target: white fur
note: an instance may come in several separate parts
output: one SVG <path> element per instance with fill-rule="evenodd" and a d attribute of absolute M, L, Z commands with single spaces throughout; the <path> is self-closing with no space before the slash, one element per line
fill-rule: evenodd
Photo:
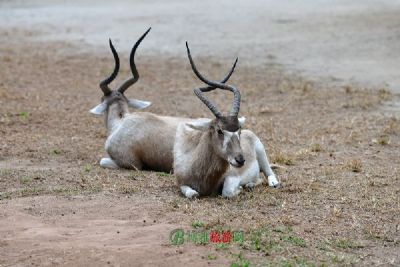
<path fill-rule="evenodd" d="M 118 169 L 119 168 L 118 166 L 112 159 L 108 158 L 102 158 L 100 161 L 100 166 L 104 168 L 114 169 Z"/>
<path fill-rule="evenodd" d="M 224 173 L 222 178 L 224 182 L 222 192 L 222 196 L 229 198 L 237 196 L 242 190 L 242 186 L 252 188 L 262 183 L 263 179 L 260 176 L 260 169 L 268 180 L 269 186 L 277 187 L 279 183 L 270 166 L 264 146 L 256 135 L 252 132 L 248 130 L 243 130 L 240 137 L 241 145 L 245 158 L 245 164 L 242 168 L 233 167 L 230 159 L 227 160 L 231 163 L 229 169 Z M 190 166 L 196 157 L 196 148 L 200 139 L 191 137 L 196 130 L 207 129 L 210 125 L 210 120 L 199 120 L 195 122 L 185 123 L 179 124 L 175 140 L 174 151 L 174 169 L 176 177 L 190 177 L 193 175 Z M 223 148 L 225 149 L 232 137 L 239 137 L 239 132 L 228 132 L 224 131 L 224 135 Z M 188 186 L 182 184 L 181 191 L 186 197 L 191 198 L 197 192 Z M 243 117 L 242 122 L 245 122 Z"/>
<path fill-rule="evenodd" d="M 251 188 L 262 183 L 263 180 L 260 177 L 260 169 L 258 161 L 252 161 L 248 163 L 249 167 L 242 173 L 241 174 L 241 178 L 240 185 L 243 186 L 249 187 Z"/>
<path fill-rule="evenodd" d="M 90 110 L 90 113 L 95 115 L 99 115 L 98 116 L 105 114 L 104 113 L 107 109 L 107 104 L 104 102 L 101 103 Z"/>
<path fill-rule="evenodd" d="M 224 138 L 222 150 L 225 152 L 226 152 L 228 144 L 229 144 L 234 137 L 240 140 L 239 131 L 234 132 L 230 132 L 225 130 L 223 130 L 224 134 Z M 228 156 L 228 162 L 232 165 L 233 165 L 237 164 L 235 158 L 232 156 Z"/>
<path fill-rule="evenodd" d="M 244 130 L 241 137 L 241 144 L 245 157 L 246 162 L 244 166 L 240 168 L 236 168 L 231 165 L 228 171 L 224 175 L 224 184 L 222 192 L 224 197 L 233 197 L 240 193 L 243 185 L 244 186 L 251 189 L 257 185 L 262 184 L 263 180 L 260 176 L 260 169 L 267 178 L 269 186 L 272 187 L 279 187 L 280 184 L 270 166 L 264 146 L 256 135 L 250 131 Z M 242 138 L 246 135 L 246 139 Z"/>
<path fill-rule="evenodd" d="M 198 192 L 194 190 L 188 186 L 183 185 L 183 186 L 180 187 L 183 194 L 184 195 L 188 198 L 190 199 L 195 198 L 199 196 Z"/>
<path fill-rule="evenodd" d="M 203 131 L 209 128 L 211 124 L 212 120 L 210 119 L 205 118 L 201 118 L 191 122 L 187 122 L 186 125 L 196 130 Z"/>
<path fill-rule="evenodd" d="M 129 106 L 136 109 L 143 109 L 151 105 L 151 102 L 147 101 L 145 101 L 134 99 L 128 99 L 128 106 Z"/>
<path fill-rule="evenodd" d="M 199 123 L 194 122 L 186 123 L 180 123 L 177 128 L 173 151 L 174 157 L 174 164 L 175 168 L 178 167 L 182 174 L 185 175 L 187 174 L 189 170 L 187 162 L 188 154 L 190 150 L 186 145 L 184 141 L 187 134 L 197 130 L 198 125 L 202 124 L 201 120 L 202 121 L 205 122 L 201 118 L 198 122 Z"/>
<path fill-rule="evenodd" d="M 238 195 L 242 190 L 242 187 L 240 186 L 241 182 L 241 177 L 239 176 L 226 176 L 224 182 L 222 193 L 223 198 L 224 197 L 231 198 Z"/>
<path fill-rule="evenodd" d="M 268 179 L 268 183 L 270 187 L 276 187 L 280 185 L 279 181 L 277 180 L 276 176 L 272 170 L 264 147 L 260 140 L 257 137 L 255 145 L 255 149 L 257 157 L 257 161 L 259 162 L 261 170 Z"/>
<path fill-rule="evenodd" d="M 239 123 L 240 124 L 238 125 L 243 126 L 246 120 L 246 118 L 244 117 L 240 117 L 239 119 L 238 117 Z"/>
<path fill-rule="evenodd" d="M 238 139 L 240 138 L 239 135 L 239 131 L 234 132 L 230 132 L 225 130 L 223 130 L 224 135 L 223 150 L 226 151 L 227 147 L 227 146 L 233 137 L 237 137 Z"/>
<path fill-rule="evenodd" d="M 114 168 L 116 164 L 119 168 L 137 169 L 142 169 L 143 165 L 155 170 L 160 171 L 171 172 L 173 161 L 173 148 L 177 126 L 181 122 L 189 122 L 191 119 L 173 117 L 161 116 L 145 112 L 138 112 L 128 113 L 128 107 L 143 108 L 150 105 L 150 102 L 130 99 L 129 101 L 125 102 L 114 103 L 109 106 L 104 102 L 92 109 L 91 112 L 98 115 L 105 114 L 105 122 L 108 133 L 108 137 L 105 143 L 105 149 L 109 156 L 113 159 L 112 163 L 108 160 L 101 160 L 100 165 L 105 168 Z"/>
<path fill-rule="evenodd" d="M 276 187 L 280 185 L 278 184 L 280 184 L 275 175 L 275 174 L 268 176 L 268 183 L 270 187 Z"/>

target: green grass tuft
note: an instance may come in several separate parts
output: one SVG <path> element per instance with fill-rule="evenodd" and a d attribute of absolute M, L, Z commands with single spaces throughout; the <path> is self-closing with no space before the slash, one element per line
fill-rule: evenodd
<path fill-rule="evenodd" d="M 196 229 L 200 228 L 204 228 L 205 227 L 205 223 L 204 223 L 200 221 L 195 221 L 192 223 L 192 227 Z"/>
<path fill-rule="evenodd" d="M 29 112 L 24 111 L 22 112 L 21 112 L 18 114 L 21 119 L 26 120 L 29 118 Z"/>
<path fill-rule="evenodd" d="M 92 166 L 90 164 L 86 164 L 84 169 L 86 173 L 87 172 L 90 172 L 92 170 Z"/>
<path fill-rule="evenodd" d="M 286 236 L 282 236 L 281 239 L 283 241 L 288 242 L 294 245 L 301 247 L 306 247 L 306 241 L 302 238 L 297 236 L 291 235 L 284 235 Z"/>

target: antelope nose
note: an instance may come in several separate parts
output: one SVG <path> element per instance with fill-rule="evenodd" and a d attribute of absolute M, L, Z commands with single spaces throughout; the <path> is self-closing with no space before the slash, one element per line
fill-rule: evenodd
<path fill-rule="evenodd" d="M 243 167 L 245 160 L 242 154 L 235 156 L 235 160 L 240 168 L 242 165 Z"/>

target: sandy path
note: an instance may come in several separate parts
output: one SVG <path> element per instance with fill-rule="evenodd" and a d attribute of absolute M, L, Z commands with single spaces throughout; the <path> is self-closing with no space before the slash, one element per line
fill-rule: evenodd
<path fill-rule="evenodd" d="M 196 54 L 230 58 L 240 56 L 242 64 L 256 65 L 274 62 L 281 64 L 290 69 L 302 72 L 313 79 L 323 78 L 328 81 L 338 83 L 356 82 L 364 85 L 388 87 L 400 93 L 400 79 L 398 73 L 400 66 L 400 1 L 385 0 L 381 1 L 364 0 L 350 1 L 341 0 L 329 1 L 320 0 L 306 1 L 258 1 L 254 0 L 238 2 L 232 5 L 232 1 L 219 1 L 217 5 L 212 0 L 196 1 L 112 1 L 79 1 L 51 1 L 42 0 L 28 2 L 22 1 L 1 1 L 0 24 L 12 32 L 15 27 L 38 31 L 28 39 L 69 41 L 99 47 L 103 53 L 107 38 L 112 36 L 120 49 L 128 51 L 136 37 L 150 25 L 154 28 L 141 53 L 185 56 L 184 41 L 189 40 Z"/>
<path fill-rule="evenodd" d="M 190 263 L 191 266 L 204 266 L 205 261 L 195 263 L 192 259 L 199 258 L 211 249 L 189 244 L 183 247 L 172 246 L 169 241 L 169 233 L 174 229 L 182 227 L 159 216 L 162 212 L 161 207 L 157 207 L 151 199 L 146 203 L 138 196 L 132 198 L 118 197 L 110 195 L 94 196 L 71 197 L 67 198 L 48 196 L 17 199 L 4 203 L 0 203 L 0 266 L 28 266 L 53 266 L 57 265 L 70 266 L 81 266 L 94 263 L 98 266 L 184 266 Z M 213 263 L 218 264 L 228 264 L 223 259 Z M 141 203 L 138 206 L 132 203 Z"/>

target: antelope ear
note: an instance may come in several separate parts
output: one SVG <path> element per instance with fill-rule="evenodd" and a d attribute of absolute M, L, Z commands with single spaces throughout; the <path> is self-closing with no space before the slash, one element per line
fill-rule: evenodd
<path fill-rule="evenodd" d="M 241 117 L 237 120 L 239 120 L 240 127 L 241 125 L 242 127 L 245 122 L 246 118 L 245 117 Z"/>
<path fill-rule="evenodd" d="M 203 131 L 208 130 L 211 125 L 212 120 L 210 119 L 198 119 L 196 120 L 191 122 L 187 122 L 186 125 L 196 130 Z"/>
<path fill-rule="evenodd" d="M 138 100 L 136 99 L 128 99 L 128 106 L 138 109 L 143 109 L 151 105 L 151 102 Z"/>
<path fill-rule="evenodd" d="M 90 110 L 90 114 L 91 113 L 95 115 L 100 115 L 104 114 L 105 110 L 106 112 L 107 106 L 106 102 L 103 102 L 101 103 Z"/>

